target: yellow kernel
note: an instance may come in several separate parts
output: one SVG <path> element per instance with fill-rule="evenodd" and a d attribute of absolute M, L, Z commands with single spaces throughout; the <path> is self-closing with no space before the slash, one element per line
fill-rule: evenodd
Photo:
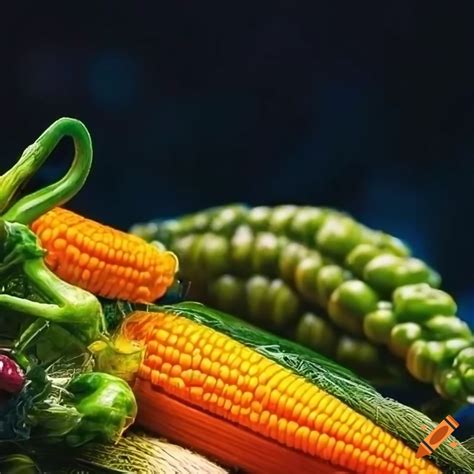
<path fill-rule="evenodd" d="M 205 380 L 204 387 L 204 389 L 210 391 L 211 393 L 214 389 L 217 381 L 215 377 L 211 376 L 207 376 Z"/>
<path fill-rule="evenodd" d="M 250 362 L 248 360 L 243 360 L 240 366 L 240 369 L 242 373 L 247 374 L 249 370 L 250 366 Z"/>
<path fill-rule="evenodd" d="M 367 464 L 367 460 L 371 453 L 362 448 L 360 453 L 359 460 L 359 466 L 364 466 Z"/>
<path fill-rule="evenodd" d="M 316 431 L 311 431 L 309 435 L 308 442 L 308 451 L 311 455 L 315 455 L 317 452 L 317 446 L 319 435 Z"/>
<path fill-rule="evenodd" d="M 189 368 L 191 366 L 192 362 L 192 358 L 189 354 L 183 353 L 181 353 L 179 357 L 179 364 L 181 365 L 183 369 Z"/>
<path fill-rule="evenodd" d="M 194 345 L 192 343 L 188 342 L 184 345 L 183 353 L 184 352 L 190 354 L 192 353 L 194 349 Z"/>
<path fill-rule="evenodd" d="M 327 417 L 324 423 L 321 431 L 325 433 L 331 433 L 331 429 L 334 422 L 334 419 L 331 417 Z"/>
<path fill-rule="evenodd" d="M 215 377 L 219 377 L 220 371 L 220 363 L 217 361 L 213 361 L 215 362 L 212 362 L 210 371 Z"/>
<path fill-rule="evenodd" d="M 285 443 L 287 426 L 288 423 L 286 419 L 282 418 L 280 420 L 279 418 L 277 425 L 278 425 L 277 438 L 279 442 L 284 443 Z"/>
<path fill-rule="evenodd" d="M 153 369 L 156 369 L 161 370 L 161 367 L 163 363 L 163 361 L 161 357 L 157 355 L 153 354 L 151 354 L 147 359 L 147 365 Z"/>
<path fill-rule="evenodd" d="M 254 377 L 249 377 L 247 382 L 246 385 L 246 389 L 248 389 L 250 391 L 254 392 L 259 384 L 258 379 L 257 377 L 253 376 Z"/>
<path fill-rule="evenodd" d="M 62 251 L 66 248 L 67 244 L 66 240 L 59 238 L 53 242 L 53 249 L 57 251 Z M 47 230 L 49 230 L 48 228 Z"/>
<path fill-rule="evenodd" d="M 169 381 L 169 385 L 171 388 L 176 390 L 179 391 L 185 388 L 185 384 L 183 380 L 181 378 L 177 377 L 171 377 Z"/>
<path fill-rule="evenodd" d="M 293 418 L 295 418 L 299 424 L 306 424 L 307 418 L 310 412 L 310 409 L 306 406 L 304 406 L 301 402 L 297 402 L 293 410 L 293 415 L 292 413 Z"/>
<path fill-rule="evenodd" d="M 276 414 L 272 413 L 271 412 L 268 423 L 269 435 L 272 439 L 277 439 L 278 433 L 278 417 Z"/>
<path fill-rule="evenodd" d="M 82 267 L 86 267 L 88 263 L 90 258 L 88 254 L 84 253 L 83 252 L 80 256 L 78 264 Z"/>
<path fill-rule="evenodd" d="M 190 395 L 192 399 L 199 399 L 202 397 L 203 393 L 203 389 L 200 387 L 191 387 L 190 390 Z"/>
<path fill-rule="evenodd" d="M 200 368 L 202 359 L 198 351 L 192 355 L 192 363 L 191 367 L 196 370 Z"/>
<path fill-rule="evenodd" d="M 161 372 L 165 374 L 169 374 L 170 370 L 171 372 L 172 365 L 168 362 L 164 362 L 161 367 Z"/>
<path fill-rule="evenodd" d="M 218 395 L 214 393 L 205 393 L 203 396 L 203 400 L 208 402 L 211 405 L 213 405 L 217 403 L 218 399 Z"/>
<path fill-rule="evenodd" d="M 259 414 L 255 412 L 251 412 L 253 413 L 250 413 L 250 418 L 249 418 L 251 423 L 255 425 L 258 423 L 259 419 Z"/>
<path fill-rule="evenodd" d="M 168 337 L 169 335 L 168 331 L 167 331 L 163 329 L 159 329 L 155 331 L 154 336 L 157 340 L 164 343 L 167 342 Z"/>
<path fill-rule="evenodd" d="M 292 373 L 288 375 L 290 376 L 284 378 L 279 385 L 279 388 L 282 393 L 287 393 L 288 387 L 298 378 L 293 374 Z"/>
<path fill-rule="evenodd" d="M 188 339 L 183 336 L 179 336 L 175 345 L 177 349 L 179 349 L 181 352 L 185 346 L 186 343 Z M 175 333 L 180 334 L 181 332 L 180 330 L 179 332 L 175 332 Z"/>
<path fill-rule="evenodd" d="M 231 408 L 231 413 L 232 415 L 237 417 L 239 415 L 240 407 L 237 405 L 233 405 Z"/>
<path fill-rule="evenodd" d="M 290 447 L 294 447 L 296 441 L 295 437 L 296 431 L 298 428 L 298 424 L 294 421 L 289 421 L 286 428 L 286 435 L 284 440 L 282 441 L 287 444 L 286 445 Z"/>
<path fill-rule="evenodd" d="M 51 239 L 52 233 L 52 232 L 50 228 L 46 228 L 41 234 L 41 240 L 45 243 L 46 243 Z"/>
<path fill-rule="evenodd" d="M 229 383 L 236 384 L 238 383 L 240 376 L 240 374 L 238 370 L 236 369 L 231 369 L 229 375 Z"/>
<path fill-rule="evenodd" d="M 309 428 L 306 426 L 301 426 L 296 430 L 295 437 L 295 446 L 293 446 L 297 449 L 301 449 L 303 452 L 307 453 L 308 449 L 308 440 L 310 432 Z"/>
<path fill-rule="evenodd" d="M 266 411 L 261 412 L 259 420 L 260 425 L 267 425 L 270 416 L 270 412 L 268 410 L 264 410 Z"/>
<path fill-rule="evenodd" d="M 179 377 L 182 371 L 182 369 L 180 365 L 173 365 L 170 371 L 170 376 L 173 377 Z"/>
<path fill-rule="evenodd" d="M 279 391 L 274 389 L 269 394 L 268 400 L 262 400 L 262 404 L 267 407 L 270 411 L 275 411 L 276 407 L 277 407 L 278 401 L 281 395 Z"/>
<path fill-rule="evenodd" d="M 206 373 L 210 373 L 210 371 L 212 364 L 211 360 L 207 358 L 202 358 L 200 366 L 201 370 Z"/>
<path fill-rule="evenodd" d="M 253 398 L 253 394 L 250 392 L 244 392 L 242 396 L 241 403 L 242 407 L 246 407 L 250 406 L 251 403 Z"/>
<path fill-rule="evenodd" d="M 227 381 L 229 377 L 230 372 L 228 367 L 224 365 L 219 365 L 219 376 L 225 381 Z"/>
<path fill-rule="evenodd" d="M 233 398 L 233 402 L 236 404 L 240 404 L 242 395 L 242 393 L 238 388 L 235 393 Z"/>

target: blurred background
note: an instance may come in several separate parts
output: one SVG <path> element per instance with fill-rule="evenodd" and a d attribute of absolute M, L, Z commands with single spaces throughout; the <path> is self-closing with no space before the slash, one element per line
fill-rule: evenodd
<path fill-rule="evenodd" d="M 359 220 L 405 239 L 419 255 L 442 273 L 445 288 L 456 295 L 463 318 L 474 321 L 473 237 L 474 129 L 473 3 L 457 2 L 448 9 L 432 3 L 427 10 L 412 2 L 381 2 L 363 7 L 356 1 L 311 7 L 299 2 L 258 2 L 247 9 L 222 2 L 219 6 L 197 2 L 124 2 L 102 1 L 61 10 L 50 4 L 22 2 L 5 10 L 2 20 L 3 41 L 0 86 L 3 118 L 1 168 L 7 168 L 52 121 L 63 115 L 78 117 L 89 127 L 95 147 L 95 162 L 88 184 L 69 206 L 90 217 L 125 229 L 135 222 L 158 217 L 165 218 L 228 202 L 243 202 L 251 205 L 289 203 L 333 206 L 349 211 Z M 39 186 L 58 178 L 71 162 L 71 145 L 64 143 L 33 183 Z"/>

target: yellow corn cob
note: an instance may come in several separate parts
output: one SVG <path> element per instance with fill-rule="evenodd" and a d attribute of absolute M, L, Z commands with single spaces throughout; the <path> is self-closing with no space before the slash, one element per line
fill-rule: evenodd
<path fill-rule="evenodd" d="M 151 302 L 162 296 L 173 281 L 178 262 L 176 256 L 170 252 L 165 252 L 139 238 L 92 221 L 62 208 L 55 208 L 42 216 L 31 225 L 32 229 L 37 235 L 43 248 L 47 251 L 46 262 L 50 269 L 64 280 L 100 296 L 137 302 Z"/>
<path fill-rule="evenodd" d="M 146 344 L 146 354 L 138 374 L 139 379 L 149 380 L 153 386 L 178 399 L 244 427 L 295 450 L 326 460 L 335 465 L 360 473 L 406 473 L 437 473 L 441 471 L 424 459 L 416 459 L 414 452 L 400 441 L 334 397 L 303 378 L 228 336 L 206 326 L 194 322 L 184 317 L 166 312 L 152 313 L 136 312 L 125 321 L 122 335 L 131 340 L 137 340 Z"/>

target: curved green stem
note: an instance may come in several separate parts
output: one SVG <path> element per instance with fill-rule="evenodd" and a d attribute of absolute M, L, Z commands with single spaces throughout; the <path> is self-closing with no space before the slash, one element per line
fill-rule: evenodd
<path fill-rule="evenodd" d="M 61 280 L 48 269 L 41 258 L 36 259 L 26 260 L 23 264 L 23 269 L 27 277 L 35 286 L 37 290 L 49 303 L 43 303 L 5 294 L 0 294 L 0 307 L 16 311 L 73 328 L 78 338 L 87 344 L 101 338 L 105 331 L 105 323 L 100 303 L 95 296 L 86 291 L 68 284 Z"/>
<path fill-rule="evenodd" d="M 18 222 L 28 225 L 40 216 L 54 207 L 62 205 L 74 196 L 83 186 L 89 173 L 92 162 L 92 144 L 88 130 L 82 122 L 71 118 L 61 118 L 52 124 L 36 141 L 25 150 L 17 164 L 0 178 L 0 213 L 4 212 L 3 218 L 9 221 Z M 71 136 L 74 142 L 75 152 L 74 160 L 67 174 L 57 182 L 22 198 L 16 203 L 12 205 L 12 200 L 18 191 L 34 174 L 45 161 L 64 136 Z"/>

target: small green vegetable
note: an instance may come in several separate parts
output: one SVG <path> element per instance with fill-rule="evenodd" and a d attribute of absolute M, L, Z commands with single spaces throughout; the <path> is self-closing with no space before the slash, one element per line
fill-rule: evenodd
<path fill-rule="evenodd" d="M 387 308 L 378 308 L 364 316 L 363 322 L 364 332 L 369 339 L 380 344 L 387 344 L 390 340 L 391 332 L 397 321 L 392 310 Z"/>
<path fill-rule="evenodd" d="M 402 286 L 395 291 L 393 295 L 394 312 L 400 321 L 407 321 L 422 322 L 426 321 L 435 315 L 439 315 L 450 316 L 455 314 L 457 309 L 456 304 L 450 295 L 441 290 L 432 288 L 425 282 L 420 284 Z"/>
<path fill-rule="evenodd" d="M 341 216 L 334 217 L 330 216 L 317 233 L 316 242 L 317 247 L 329 255 L 339 258 L 343 258 L 357 245 L 361 242 L 363 237 L 362 233 L 362 229 L 359 224 L 349 217 Z"/>
<path fill-rule="evenodd" d="M 378 300 L 378 296 L 370 287 L 360 280 L 350 280 L 341 284 L 331 295 L 328 306 L 328 313 L 332 320 L 342 327 L 354 334 L 363 334 L 363 321 L 366 314 L 376 309 Z"/>
<path fill-rule="evenodd" d="M 133 423 L 137 412 L 137 405 L 132 391 L 127 383 L 117 377 L 104 373 L 91 372 L 79 375 L 72 380 L 67 387 L 72 396 L 72 403 L 81 416 L 81 423 L 66 435 L 66 442 L 72 446 L 78 446 L 93 440 L 108 442 L 114 442 L 118 440 L 127 427 Z"/>
<path fill-rule="evenodd" d="M 402 258 L 389 253 L 379 255 L 372 259 L 364 268 L 364 279 L 369 285 L 385 294 L 390 295 L 392 291 L 402 286 L 420 283 L 430 282 L 432 270 L 420 260 L 413 258 Z"/>

